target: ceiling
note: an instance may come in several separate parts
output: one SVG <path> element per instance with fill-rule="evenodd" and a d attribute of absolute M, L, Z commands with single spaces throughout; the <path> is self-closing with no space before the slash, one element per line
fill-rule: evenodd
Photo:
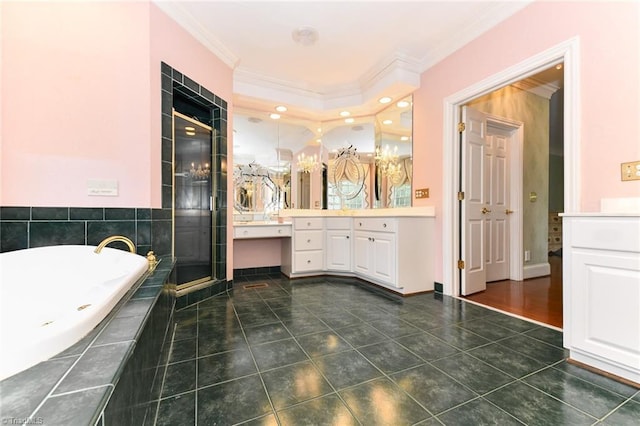
<path fill-rule="evenodd" d="M 234 106 L 248 109 L 273 112 L 274 106 L 283 104 L 288 107 L 287 115 L 322 121 L 337 118 L 340 111 L 349 110 L 353 116 L 374 114 L 384 107 L 377 102 L 380 97 L 389 96 L 395 100 L 415 91 L 419 86 L 421 73 L 451 53 L 527 5 L 532 0 L 490 1 L 300 1 L 277 2 L 271 1 L 180 1 L 154 0 L 157 5 L 234 70 Z M 293 40 L 293 32 L 299 29 L 317 31 L 317 41 L 309 46 Z"/>

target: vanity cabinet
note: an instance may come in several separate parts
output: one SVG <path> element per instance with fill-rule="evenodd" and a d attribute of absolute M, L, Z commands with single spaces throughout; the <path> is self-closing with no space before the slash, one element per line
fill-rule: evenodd
<path fill-rule="evenodd" d="M 397 256 L 397 248 L 395 231 L 396 227 L 396 219 L 359 219 L 355 220 L 354 243 L 354 271 L 363 278 L 376 283 L 398 287 L 398 282 L 396 274 Z"/>
<path fill-rule="evenodd" d="M 352 268 L 351 262 L 352 254 L 352 218 L 326 218 L 326 251 L 325 249 L 326 259 L 325 268 L 328 271 L 345 272 L 350 272 Z"/>
<path fill-rule="evenodd" d="M 298 217 L 293 219 L 292 239 L 283 239 L 281 272 L 290 277 L 297 277 L 318 275 L 324 272 L 357 277 L 402 294 L 407 294 L 433 290 L 434 285 L 433 266 L 434 257 L 433 242 L 434 216 L 405 217 Z"/>
<path fill-rule="evenodd" d="M 640 384 L 640 215 L 622 214 L 575 213 L 563 215 L 563 239 L 564 243 L 563 266 L 564 346 L 569 349 L 571 359 Z"/>
<path fill-rule="evenodd" d="M 283 244 L 282 271 L 288 275 L 318 271 L 322 271 L 324 266 L 324 233 L 323 235 L 324 222 L 323 218 L 294 218 L 293 225 L 292 238 Z"/>

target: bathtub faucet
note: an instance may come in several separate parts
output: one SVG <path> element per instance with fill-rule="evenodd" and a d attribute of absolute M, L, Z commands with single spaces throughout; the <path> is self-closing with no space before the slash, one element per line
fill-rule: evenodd
<path fill-rule="evenodd" d="M 96 253 L 100 253 L 104 247 L 112 242 L 118 241 L 123 242 L 128 246 L 130 252 L 135 254 L 136 252 L 135 244 L 128 238 L 124 236 L 115 235 L 106 238 L 101 242 L 99 244 L 94 251 Z"/>

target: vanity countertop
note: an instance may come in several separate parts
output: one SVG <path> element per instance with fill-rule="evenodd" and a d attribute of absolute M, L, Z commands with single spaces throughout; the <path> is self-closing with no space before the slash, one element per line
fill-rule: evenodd
<path fill-rule="evenodd" d="M 341 210 L 298 209 L 286 209 L 279 212 L 279 217 L 435 217 L 435 207 L 431 206 L 426 206 L 422 207 L 409 207 L 395 208 L 373 209 Z"/>
<path fill-rule="evenodd" d="M 242 227 L 247 226 L 251 227 L 260 226 L 290 226 L 292 222 L 288 221 L 281 222 L 275 221 L 237 221 L 233 223 L 233 227 Z"/>

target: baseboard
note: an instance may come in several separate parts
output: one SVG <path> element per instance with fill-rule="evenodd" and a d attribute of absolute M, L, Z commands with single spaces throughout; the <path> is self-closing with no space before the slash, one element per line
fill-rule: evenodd
<path fill-rule="evenodd" d="M 523 279 L 526 279 L 540 277 L 550 275 L 550 265 L 547 261 L 542 263 L 527 265 L 525 265 L 523 269 Z"/>

